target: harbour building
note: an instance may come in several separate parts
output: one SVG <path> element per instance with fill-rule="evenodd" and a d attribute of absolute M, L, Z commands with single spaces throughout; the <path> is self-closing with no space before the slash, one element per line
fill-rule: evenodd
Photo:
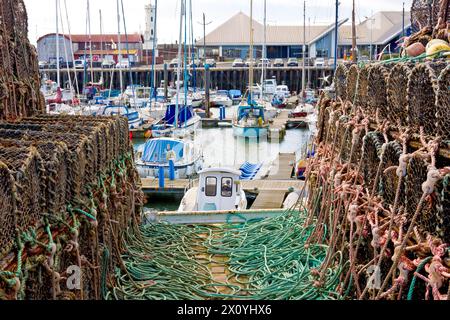
<path fill-rule="evenodd" d="M 303 38 L 303 25 L 293 26 L 267 25 L 266 34 L 267 57 L 270 59 L 295 57 L 299 58 L 303 56 L 303 44 L 306 43 L 306 57 L 334 58 L 335 46 L 335 23 L 316 25 L 308 25 L 305 30 L 306 38 Z M 361 55 L 370 55 L 371 49 L 373 57 L 384 49 L 394 53 L 399 51 L 397 42 L 402 36 L 404 31 L 406 35 L 411 32 L 410 13 L 383 11 L 375 13 L 372 17 L 368 17 L 356 26 L 358 49 Z M 243 12 L 239 12 L 197 42 L 200 57 L 206 51 L 206 56 L 227 59 L 240 58 L 244 59 L 249 57 L 249 33 L 250 17 Z M 351 26 L 347 17 L 338 22 L 338 59 L 344 58 L 349 55 L 351 47 Z M 261 57 L 264 40 L 264 25 L 254 19 L 253 23 L 254 31 L 254 48 L 253 57 Z M 205 43 L 205 51 L 202 47 Z"/>

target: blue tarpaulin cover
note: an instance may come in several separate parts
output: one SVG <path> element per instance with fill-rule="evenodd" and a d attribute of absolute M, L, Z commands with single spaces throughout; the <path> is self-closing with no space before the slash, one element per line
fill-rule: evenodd
<path fill-rule="evenodd" d="M 142 156 L 142 161 L 147 162 L 154 163 L 167 164 L 168 162 L 166 158 L 167 152 L 167 145 L 170 145 L 170 149 L 174 151 L 176 156 L 175 162 L 179 161 L 183 156 L 183 152 L 184 146 L 183 142 L 169 139 L 155 139 L 153 140 L 148 140 L 145 145 Z"/>
<path fill-rule="evenodd" d="M 192 106 L 183 106 L 179 105 L 178 121 L 178 125 L 182 128 L 183 124 L 194 116 L 194 113 L 192 109 Z M 170 125 L 174 125 L 175 123 L 175 116 L 176 106 L 177 105 L 173 104 L 172 105 L 168 105 L 164 119 L 166 123 Z"/>

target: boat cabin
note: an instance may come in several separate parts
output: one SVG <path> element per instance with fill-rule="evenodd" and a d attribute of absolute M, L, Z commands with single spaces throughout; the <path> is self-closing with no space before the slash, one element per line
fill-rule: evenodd
<path fill-rule="evenodd" d="M 291 95 L 290 94 L 289 89 L 287 85 L 280 85 L 276 87 L 276 90 L 275 95 L 280 96 L 287 98 Z"/>
<path fill-rule="evenodd" d="M 245 105 L 247 106 L 239 106 L 237 113 L 237 121 L 239 121 L 249 119 L 257 119 L 262 118 L 263 123 L 265 121 L 264 112 L 264 108 L 261 106 Z"/>
<path fill-rule="evenodd" d="M 197 199 L 198 211 L 235 210 L 240 207 L 241 200 L 246 197 L 242 189 L 240 182 L 240 178 L 241 172 L 233 169 L 219 168 L 210 168 L 199 172 L 199 185 Z"/>

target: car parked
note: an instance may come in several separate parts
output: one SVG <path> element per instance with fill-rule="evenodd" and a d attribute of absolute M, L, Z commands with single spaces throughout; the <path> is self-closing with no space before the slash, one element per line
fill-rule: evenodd
<path fill-rule="evenodd" d="M 278 58 L 274 60 L 273 66 L 276 67 L 284 67 L 284 63 L 283 59 Z"/>
<path fill-rule="evenodd" d="M 116 64 L 114 60 L 104 59 L 101 64 L 101 68 L 114 68 L 114 67 Z"/>
<path fill-rule="evenodd" d="M 255 59 L 247 59 L 245 63 L 246 67 L 250 67 L 252 64 L 252 66 L 256 66 L 257 64 Z"/>
<path fill-rule="evenodd" d="M 297 58 L 289 58 L 287 64 L 288 67 L 298 67 L 298 62 Z"/>
<path fill-rule="evenodd" d="M 86 61 L 81 59 L 76 59 L 78 60 L 74 60 L 74 67 L 77 69 L 84 69 L 87 64 L 87 62 Z"/>
<path fill-rule="evenodd" d="M 271 66 L 270 61 L 269 59 L 260 59 L 258 65 L 258 67 L 269 67 Z"/>
<path fill-rule="evenodd" d="M 317 67 L 324 67 L 325 65 L 325 59 L 321 57 L 319 57 L 315 59 L 314 66 Z"/>
<path fill-rule="evenodd" d="M 244 61 L 242 59 L 238 58 L 239 59 L 235 59 L 232 64 L 232 67 L 244 67 L 245 65 Z"/>
<path fill-rule="evenodd" d="M 210 68 L 215 68 L 216 66 L 216 61 L 213 59 L 206 59 L 205 63 L 208 65 L 209 65 Z"/>
<path fill-rule="evenodd" d="M 123 60 L 119 61 L 116 65 L 116 68 L 121 69 L 125 69 L 130 67 L 130 61 L 128 60 Z"/>
<path fill-rule="evenodd" d="M 202 62 L 200 61 L 202 60 L 196 59 L 193 61 L 191 61 L 191 63 L 189 65 L 190 68 L 199 68 L 203 66 Z"/>
<path fill-rule="evenodd" d="M 39 68 L 40 69 L 46 69 L 50 66 L 49 65 L 46 61 L 40 61 L 38 62 Z"/>
<path fill-rule="evenodd" d="M 179 62 L 177 58 L 174 58 L 174 60 L 173 58 L 169 64 L 169 68 L 177 68 L 179 63 Z"/>

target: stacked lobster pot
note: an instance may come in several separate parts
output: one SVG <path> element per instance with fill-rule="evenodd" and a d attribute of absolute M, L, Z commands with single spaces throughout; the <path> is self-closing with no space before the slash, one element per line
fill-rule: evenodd
<path fill-rule="evenodd" d="M 324 242 L 331 247 L 328 256 L 342 254 L 349 262 L 341 277 L 340 293 L 350 299 L 370 299 L 409 300 L 414 299 L 447 300 L 450 296 L 450 102 L 450 66 L 447 24 L 442 24 L 442 16 L 448 21 L 448 1 L 441 0 L 431 12 L 441 18 L 429 17 L 424 21 L 436 21 L 435 25 L 426 27 L 421 21 L 414 21 L 419 31 L 406 40 L 403 53 L 399 58 L 362 65 L 355 64 L 338 66 L 335 75 L 336 101 L 323 94 L 320 101 L 320 112 L 316 142 L 316 156 L 310 159 L 307 171 L 309 221 L 326 225 L 327 232 L 323 234 Z M 413 20 L 422 18 L 426 11 L 413 11 Z M 423 46 L 424 51 L 414 55 L 412 46 L 416 43 L 416 48 Z M 419 6 L 419 1 L 414 1 L 415 7 Z"/>
<path fill-rule="evenodd" d="M 133 160 L 133 149 L 130 142 L 127 119 L 120 117 L 93 117 L 49 116 L 42 113 L 45 109 L 43 98 L 39 90 L 40 84 L 36 52 L 27 39 L 27 16 L 23 1 L 0 0 L 0 61 L 0 299 L 103 299 L 114 285 L 114 272 L 122 263 L 122 237 L 125 231 L 137 226 L 139 222 L 143 198 Z"/>

